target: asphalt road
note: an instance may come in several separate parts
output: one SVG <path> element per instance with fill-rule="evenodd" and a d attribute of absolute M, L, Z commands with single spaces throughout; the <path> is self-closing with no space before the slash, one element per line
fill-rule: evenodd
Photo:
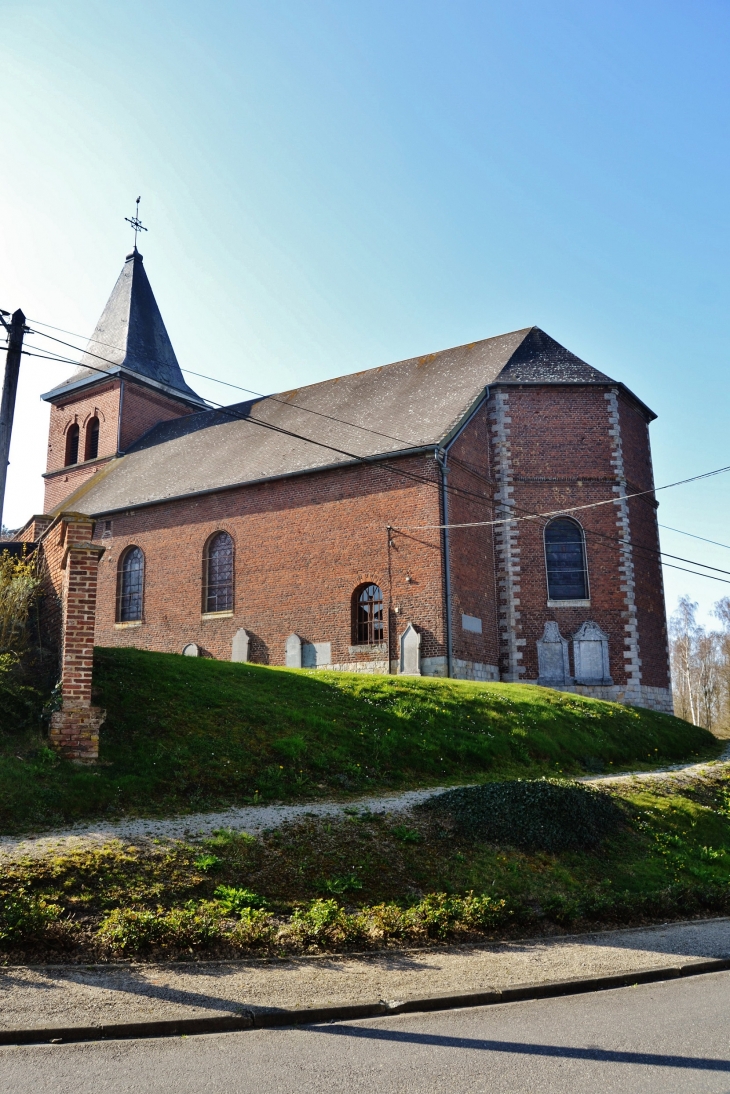
<path fill-rule="evenodd" d="M 282 1030 L 155 1040 L 0 1048 L 0 1091 L 16 1094 L 138 1094 L 250 1094 L 296 1094 L 361 1091 L 382 1094 L 494 1094 L 630 1092 L 636 1094 L 726 1094 L 730 1091 L 730 972 L 554 1000 Z"/>

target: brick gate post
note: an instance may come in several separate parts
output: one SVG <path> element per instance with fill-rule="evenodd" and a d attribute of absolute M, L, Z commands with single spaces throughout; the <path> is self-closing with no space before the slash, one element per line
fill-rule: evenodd
<path fill-rule="evenodd" d="M 62 591 L 62 639 L 61 664 L 62 708 L 51 715 L 50 742 L 66 758 L 82 762 L 94 762 L 98 757 L 99 729 L 107 713 L 91 703 L 98 564 L 105 548 L 92 543 L 93 521 L 81 514 L 63 514 L 62 523 L 60 568 L 63 572 Z"/>

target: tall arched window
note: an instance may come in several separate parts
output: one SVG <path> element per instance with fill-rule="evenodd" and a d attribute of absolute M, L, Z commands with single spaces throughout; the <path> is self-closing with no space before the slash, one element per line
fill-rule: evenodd
<path fill-rule="evenodd" d="M 208 541 L 204 552 L 203 567 L 203 612 L 209 613 L 233 610 L 234 590 L 234 547 L 232 538 L 227 532 L 222 531 L 213 535 Z"/>
<path fill-rule="evenodd" d="M 353 597 L 353 636 L 355 644 L 375 644 L 384 642 L 383 595 L 381 590 L 376 584 L 368 584 L 357 589 Z"/>
<path fill-rule="evenodd" d="M 98 455 L 99 443 L 99 433 L 100 425 L 98 417 L 94 416 L 89 421 L 86 428 L 85 445 L 85 460 L 96 459 Z"/>
<path fill-rule="evenodd" d="M 125 550 L 120 559 L 118 567 L 117 594 L 117 610 L 116 614 L 117 622 L 133 622 L 142 620 L 143 606 L 144 576 L 144 556 L 142 550 L 136 546 L 131 546 Z"/>
<path fill-rule="evenodd" d="M 548 522 L 544 533 L 548 588 L 548 596 L 550 600 L 588 600 L 588 582 L 584 536 L 581 526 L 575 521 L 568 518 L 560 517 Z"/>
<path fill-rule="evenodd" d="M 70 466 L 78 463 L 80 430 L 78 424 L 74 423 L 69 428 L 66 437 L 65 466 Z"/>

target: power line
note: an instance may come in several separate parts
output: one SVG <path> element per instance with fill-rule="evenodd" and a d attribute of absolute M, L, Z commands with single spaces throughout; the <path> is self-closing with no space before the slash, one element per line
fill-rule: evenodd
<path fill-rule="evenodd" d="M 250 394 L 258 398 L 280 403 L 287 406 L 369 433 L 413 448 L 413 441 L 383 433 L 361 424 L 348 421 L 278 397 L 274 395 L 267 395 L 245 387 L 185 368 L 181 368 L 182 372 Z M 113 365 L 118 363 L 110 360 L 87 349 L 83 350 L 64 341 L 45 334 L 41 331 L 30 332 L 57 342 L 65 346 Z M 87 339 L 101 345 L 106 345 L 121 352 L 125 351 L 121 348 L 93 339 Z M 80 362 L 68 361 L 81 367 L 92 368 L 88 365 L 81 366 Z M 80 335 L 71 335 L 80 338 L 84 337 Z M 219 406 L 223 404 L 211 404 Z"/>
<path fill-rule="evenodd" d="M 730 550 L 730 546 L 719 542 L 720 541 L 715 541 L 681 530 L 660 524 L 658 526 L 665 529 L 711 544 L 725 548 Z"/>
<path fill-rule="evenodd" d="M 729 471 L 730 467 L 724 467 L 716 470 L 663 486 L 618 497 L 545 513 L 537 514 L 522 510 L 524 515 L 520 517 L 509 517 L 498 520 L 444 525 L 420 526 L 418 530 L 453 528 L 486 527 L 528 520 L 546 520 L 554 516 L 617 503 L 622 501 L 707 478 Z M 283 434 L 330 450 L 360 462 L 368 463 L 373 461 L 373 457 L 363 457 L 320 441 L 315 440 L 252 417 L 238 414 L 231 408 L 208 400 L 211 408 L 237 420 L 244 420 Z M 259 398 L 276 402 L 355 428 L 405 444 L 412 443 L 355 423 L 351 423 L 291 402 L 287 400 L 278 399 L 274 396 L 266 396 L 252 390 L 190 370 L 181 370 L 191 374 L 254 395 Z M 654 555 L 686 562 L 691 565 L 730 575 L 729 571 L 694 560 L 689 560 L 617 537 L 613 537 L 591 529 L 584 529 L 589 535 L 596 535 L 605 540 L 621 545 L 627 545 Z M 395 467 L 382 460 L 378 460 L 390 470 L 423 484 L 438 488 L 440 484 L 431 479 L 425 478 Z M 499 485 L 495 482 L 456 458 L 451 458 L 466 471 L 493 487 Z M 457 487 L 447 486 L 449 491 L 463 497 L 472 497 L 482 502 L 490 503 L 494 500 Z M 25 351 L 27 355 L 73 365 L 78 363 L 59 354 L 47 355 Z M 79 348 L 39 331 L 32 332 L 70 348 L 77 350 Z M 666 563 L 661 564 L 665 566 L 721 581 L 721 578 L 712 578 L 712 575 L 699 573 Z M 102 356 L 86 350 L 85 353 L 108 364 L 117 364 Z M 46 326 L 78 338 L 85 337 L 36 321 L 40 326 Z M 84 365 L 90 370 L 106 375 L 106 370 L 89 365 Z M 110 345 L 94 338 L 96 344 Z M 692 538 L 703 539 L 704 537 L 693 536 Z M 705 540 L 705 542 L 714 543 L 715 541 Z M 31 347 L 36 350 L 41 347 Z"/>
<path fill-rule="evenodd" d="M 250 416 L 238 413 L 232 408 L 208 400 L 208 406 L 201 406 L 201 410 L 209 410 L 223 414 L 235 420 L 248 422 L 269 430 L 331 451 L 362 464 L 371 464 L 376 462 L 391 472 L 439 490 L 441 485 L 433 480 L 388 463 L 382 454 L 371 456 L 361 456 L 340 448 Z M 472 496 L 481 501 L 485 500 L 483 496 L 460 488 L 447 485 L 445 489 L 457 496 Z M 76 364 L 78 363 L 58 355 L 51 357 L 41 354 L 28 354 L 61 363 Z M 84 368 L 108 377 L 107 370 L 86 364 Z M 117 364 L 97 354 L 90 354 L 96 358 L 112 365 Z M 282 400 L 274 400 L 290 405 Z M 62 340 L 52 339 L 63 344 Z"/>

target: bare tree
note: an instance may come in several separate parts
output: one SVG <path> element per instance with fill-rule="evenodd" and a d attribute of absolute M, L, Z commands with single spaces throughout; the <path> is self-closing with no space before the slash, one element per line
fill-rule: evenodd
<path fill-rule="evenodd" d="M 730 597 L 716 602 L 713 613 L 721 625 L 721 630 L 709 630 L 697 623 L 696 616 L 698 605 L 685 595 L 679 599 L 677 608 L 670 620 L 670 652 L 675 712 L 678 716 L 722 735 L 730 730 Z"/>

